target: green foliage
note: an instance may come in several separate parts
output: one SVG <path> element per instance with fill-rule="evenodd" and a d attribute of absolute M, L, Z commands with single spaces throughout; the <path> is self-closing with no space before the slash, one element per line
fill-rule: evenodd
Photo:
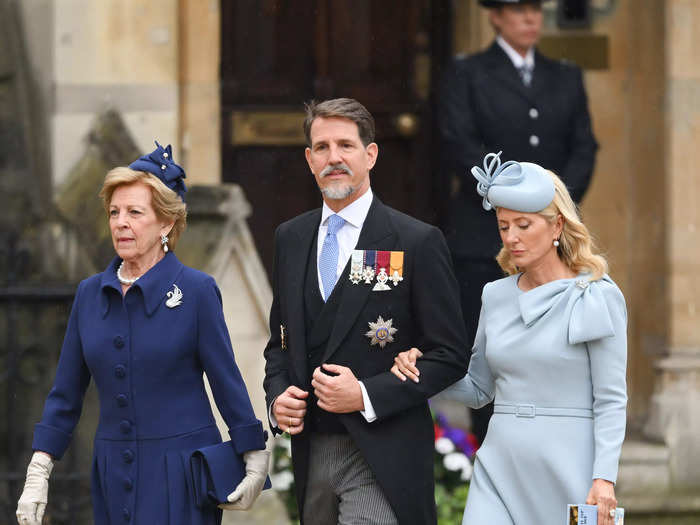
<path fill-rule="evenodd" d="M 437 508 L 438 520 L 438 525 L 461 525 L 467 496 L 469 488 L 468 483 L 463 482 L 458 486 L 451 490 L 444 485 L 436 482 L 435 496 Z"/>

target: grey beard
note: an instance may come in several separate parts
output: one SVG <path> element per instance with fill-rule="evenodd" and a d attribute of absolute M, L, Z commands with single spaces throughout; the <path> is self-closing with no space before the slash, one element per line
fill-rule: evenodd
<path fill-rule="evenodd" d="M 353 194 L 357 189 L 348 184 L 346 185 L 339 185 L 337 186 L 333 185 L 320 190 L 323 195 L 328 198 L 334 200 L 342 200 Z M 352 177 L 353 174 L 349 167 L 343 163 L 334 165 L 330 165 L 323 169 L 319 176 L 322 178 L 326 176 L 333 171 L 339 169 L 344 171 Z"/>
<path fill-rule="evenodd" d="M 320 190 L 323 195 L 328 198 L 334 200 L 342 200 L 348 197 L 357 190 L 355 188 L 349 185 L 329 187 Z"/>

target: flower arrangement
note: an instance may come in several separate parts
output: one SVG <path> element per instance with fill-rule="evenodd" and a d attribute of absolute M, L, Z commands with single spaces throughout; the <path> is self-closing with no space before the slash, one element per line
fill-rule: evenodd
<path fill-rule="evenodd" d="M 472 461 L 478 447 L 478 443 L 474 434 L 450 425 L 445 416 L 439 412 L 433 410 L 433 419 L 435 435 L 434 469 L 435 481 L 435 496 L 437 508 L 439 525 L 461 525 L 462 518 L 472 472 Z"/>
<path fill-rule="evenodd" d="M 434 469 L 435 479 L 435 495 L 438 513 L 438 525 L 460 525 L 468 491 L 468 483 L 471 478 L 473 457 L 478 447 L 477 441 L 474 435 L 462 429 L 450 426 L 443 414 L 433 411 L 433 419 L 435 438 Z M 274 439 L 271 480 L 273 489 L 277 491 L 287 510 L 290 520 L 294 524 L 299 524 L 299 512 L 296 504 L 294 479 L 292 471 L 291 454 L 291 437 L 286 433 Z"/>

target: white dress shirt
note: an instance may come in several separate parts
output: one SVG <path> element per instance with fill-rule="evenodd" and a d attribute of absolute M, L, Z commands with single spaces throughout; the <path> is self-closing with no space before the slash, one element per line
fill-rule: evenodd
<path fill-rule="evenodd" d="M 525 56 L 520 55 L 502 36 L 498 35 L 495 40 L 508 56 L 517 70 L 525 66 L 531 71 L 534 71 L 535 64 L 534 55 L 534 47 L 529 48 Z"/>
<path fill-rule="evenodd" d="M 341 275 L 357 244 L 361 230 L 374 197 L 370 187 L 362 196 L 341 210 L 337 214 L 346 221 L 336 234 L 339 251 L 336 272 L 336 282 Z M 336 213 L 324 202 L 323 204 L 321 220 L 318 233 L 317 254 L 317 272 L 319 289 L 323 298 L 324 294 L 319 263 L 323 245 L 328 229 L 327 221 L 330 216 Z"/>
<path fill-rule="evenodd" d="M 362 196 L 341 210 L 337 214 L 346 221 L 336 234 L 339 249 L 338 262 L 336 270 L 336 282 L 344 270 L 356 246 L 365 220 L 371 205 L 373 197 L 373 191 L 369 188 Z M 317 272 L 319 288 L 322 297 L 324 296 L 319 264 L 321 252 L 328 228 L 327 223 L 327 218 L 335 213 L 324 201 L 322 211 L 322 215 L 318 233 L 317 254 Z M 365 408 L 361 413 L 369 423 L 376 419 L 376 414 L 363 383 L 359 381 Z"/>
<path fill-rule="evenodd" d="M 336 234 L 339 249 L 338 256 L 338 262 L 336 270 L 336 280 L 340 277 L 357 244 L 362 228 L 373 199 L 374 198 L 370 187 L 363 195 L 341 210 L 337 214 L 346 221 Z M 328 217 L 336 213 L 324 202 L 322 212 L 321 221 L 319 226 L 317 248 L 317 274 L 319 290 L 322 298 L 324 294 L 322 281 L 318 264 L 328 227 L 327 223 Z M 359 381 L 364 404 L 364 410 L 360 412 L 368 422 L 373 422 L 377 417 L 365 387 L 361 381 Z M 272 411 L 273 402 L 270 406 L 268 415 L 272 426 L 279 427 Z M 336 286 L 342 284 L 337 281 Z"/>

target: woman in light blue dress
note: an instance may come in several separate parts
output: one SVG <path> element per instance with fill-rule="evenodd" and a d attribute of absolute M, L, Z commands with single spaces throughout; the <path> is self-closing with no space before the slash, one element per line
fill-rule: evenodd
<path fill-rule="evenodd" d="M 476 408 L 494 400 L 495 408 L 484 443 L 478 451 L 463 520 L 464 525 L 558 525 L 566 523 L 567 504 L 598 504 L 598 525 L 612 525 L 616 502 L 614 490 L 626 420 L 626 309 L 623 295 L 607 274 L 607 262 L 594 252 L 592 242 L 562 181 L 536 164 L 512 162 L 500 163 L 499 155 L 487 155 L 483 168 L 472 168 L 487 210 L 495 208 L 503 247 L 496 260 L 509 276 L 485 285 L 482 295 L 482 307 L 468 375 L 440 395 Z M 392 372 L 401 379 L 419 381 L 420 350 L 414 349 L 397 355 Z"/>

